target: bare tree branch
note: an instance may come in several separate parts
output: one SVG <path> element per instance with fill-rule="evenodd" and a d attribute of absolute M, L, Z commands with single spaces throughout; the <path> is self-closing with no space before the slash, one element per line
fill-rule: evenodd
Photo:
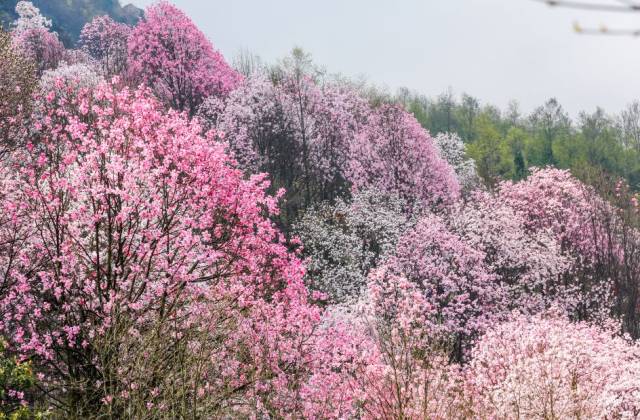
<path fill-rule="evenodd" d="M 630 6 L 638 6 L 638 2 L 634 0 L 616 0 L 620 3 Z"/>
<path fill-rule="evenodd" d="M 640 12 L 640 4 L 629 1 L 619 1 L 620 4 L 592 3 L 580 1 L 566 0 L 534 0 L 534 1 L 546 4 L 553 7 L 561 7 L 586 10 L 613 12 Z"/>
<path fill-rule="evenodd" d="M 615 3 L 594 2 L 590 2 L 577 0 L 533 0 L 545 4 L 552 7 L 561 7 L 586 10 L 594 11 L 615 12 L 640 12 L 640 0 L 615 0 Z M 580 34 L 589 35 L 629 36 L 635 37 L 640 36 L 640 29 L 622 29 L 610 28 L 603 24 L 598 27 L 582 27 L 578 22 L 574 22 L 573 27 L 575 32 Z"/>
<path fill-rule="evenodd" d="M 574 22 L 574 29 L 576 33 L 586 35 L 598 35 L 621 36 L 631 36 L 635 37 L 640 36 L 640 30 L 636 29 L 611 29 L 604 25 L 597 28 L 589 27 L 582 27 L 578 22 Z"/>

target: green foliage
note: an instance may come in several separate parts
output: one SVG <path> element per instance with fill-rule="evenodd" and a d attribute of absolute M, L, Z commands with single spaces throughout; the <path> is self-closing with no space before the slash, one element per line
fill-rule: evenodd
<path fill-rule="evenodd" d="M 0 338 L 0 420 L 16 420 L 39 419 L 47 418 L 45 412 L 35 410 L 21 402 L 27 401 L 28 397 L 36 384 L 36 379 L 32 370 L 30 362 L 20 362 L 13 357 L 7 355 L 4 341 Z"/>
<path fill-rule="evenodd" d="M 121 6 L 119 0 L 30 0 L 34 5 L 39 8 L 43 15 L 52 20 L 52 29 L 59 34 L 60 38 L 67 47 L 73 46 L 78 39 L 82 27 L 96 16 L 105 15 L 111 16 L 114 20 L 131 25 L 135 24 L 142 15 L 142 11 L 133 5 Z M 1 0 L 0 5 L 0 23 L 5 29 L 9 29 L 10 22 L 16 18 L 15 9 L 18 0 Z"/>
<path fill-rule="evenodd" d="M 525 149 L 527 144 L 531 142 L 529 134 L 521 128 L 517 127 L 510 127 L 505 138 L 506 147 L 508 151 L 508 158 L 511 161 L 510 170 L 506 177 L 515 180 L 519 180 L 525 178 L 527 173 L 527 166 L 525 158 Z"/>
<path fill-rule="evenodd" d="M 489 105 L 482 106 L 474 97 L 464 94 L 458 100 L 450 90 L 434 99 L 414 94 L 406 89 L 401 89 L 394 99 L 415 115 L 419 122 L 434 135 L 443 132 L 456 132 L 467 145 L 467 154 L 476 161 L 478 174 L 487 186 L 491 187 L 503 179 L 520 180 L 527 176 L 529 168 L 551 166 L 570 170 L 584 181 L 588 181 L 588 174 L 593 169 L 610 176 L 624 178 L 635 192 L 640 190 L 640 102 L 632 104 L 618 116 L 608 116 L 601 108 L 592 113 L 581 113 L 574 122 L 556 99 L 551 99 L 527 116 L 522 116 L 516 102 L 512 103 L 503 111 Z"/>
<path fill-rule="evenodd" d="M 467 151 L 470 157 L 476 161 L 477 170 L 478 174 L 489 186 L 493 186 L 511 170 L 508 157 L 509 153 L 507 145 L 502 139 L 500 133 L 487 115 L 482 115 L 475 125 L 474 129 L 476 140 L 467 145 Z"/>

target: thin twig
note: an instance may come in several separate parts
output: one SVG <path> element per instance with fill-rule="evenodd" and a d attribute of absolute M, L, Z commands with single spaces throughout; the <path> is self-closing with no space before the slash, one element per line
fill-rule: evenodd
<path fill-rule="evenodd" d="M 584 35 L 598 35 L 621 36 L 634 36 L 632 37 L 640 36 L 640 29 L 611 29 L 605 26 L 602 26 L 598 28 L 582 28 L 578 23 L 574 24 L 574 29 L 576 33 Z"/>
<path fill-rule="evenodd" d="M 640 5 L 632 2 L 624 2 L 624 4 L 591 3 L 578 1 L 566 0 L 532 0 L 534 1 L 546 4 L 553 7 L 561 7 L 586 10 L 613 12 L 640 12 Z"/>

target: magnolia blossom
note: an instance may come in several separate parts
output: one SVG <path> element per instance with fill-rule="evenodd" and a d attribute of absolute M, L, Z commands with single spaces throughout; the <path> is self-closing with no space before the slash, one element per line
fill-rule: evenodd
<path fill-rule="evenodd" d="M 499 185 L 499 198 L 524 216 L 528 229 L 550 229 L 557 236 L 563 247 L 571 247 L 588 256 L 594 256 L 599 239 L 599 232 L 594 229 L 593 216 L 594 200 L 599 200 L 590 188 L 576 180 L 567 170 L 533 168 L 529 177 L 525 180 L 515 183 L 507 181 Z"/>
<path fill-rule="evenodd" d="M 269 173 L 275 188 L 284 188 L 287 192 L 283 215 L 284 222 L 288 225 L 299 216 L 303 209 L 323 200 L 332 200 L 348 194 L 351 186 L 346 175 L 349 159 L 349 146 L 360 126 L 367 109 L 366 103 L 350 89 L 342 85 L 329 83 L 321 85 L 309 77 L 292 72 L 283 72 L 276 84 L 260 73 L 245 80 L 224 102 L 217 98 L 209 98 L 201 107 L 199 115 L 208 127 L 215 127 L 241 165 L 249 171 L 264 171 Z"/>
<path fill-rule="evenodd" d="M 433 140 L 434 144 L 437 148 L 441 157 L 453 167 L 461 187 L 465 191 L 469 191 L 479 185 L 479 178 L 476 172 L 476 165 L 473 159 L 466 157 L 465 146 L 461 138 L 456 133 L 439 133 Z"/>
<path fill-rule="evenodd" d="M 81 89 L 70 95 L 57 93 L 69 88 L 58 77 L 54 94 L 49 96 L 30 143 L 18 150 L 0 170 L 0 263 L 6 269 L 0 279 L 0 333 L 7 336 L 14 351 L 34 361 L 36 369 L 45 373 L 42 386 L 58 395 L 72 391 L 89 401 L 105 401 L 104 405 L 73 405 L 75 400 L 62 398 L 62 408 L 91 417 L 97 413 L 135 412 L 151 403 L 156 411 L 182 400 L 173 395 L 178 382 L 185 398 L 199 402 L 188 409 L 207 407 L 207 415 L 258 416 L 311 410 L 299 395 L 326 395 L 306 381 L 314 379 L 337 390 L 326 367 L 333 363 L 322 349 L 341 345 L 331 341 L 332 331 L 319 331 L 320 310 L 308 303 L 308 293 L 303 283 L 304 269 L 296 255 L 288 251 L 283 237 L 268 217 L 278 213 L 276 197 L 265 194 L 268 183 L 264 174 L 245 178 L 214 138 L 200 136 L 201 128 L 173 111 L 166 115 L 146 90 L 119 90 L 117 85 L 101 84 L 93 89 Z M 186 379 L 181 370 L 187 365 L 191 371 Z"/>
<path fill-rule="evenodd" d="M 446 341 L 451 341 L 451 351 L 460 359 L 470 340 L 485 329 L 500 313 L 504 304 L 504 290 L 496 284 L 495 276 L 484 264 L 484 253 L 473 248 L 457 235 L 448 230 L 443 220 L 438 216 L 428 215 L 419 220 L 416 226 L 405 233 L 400 239 L 394 256 L 386 262 L 390 272 L 405 278 L 415 285 L 432 308 L 432 316 L 427 318 L 431 331 L 437 332 Z"/>
<path fill-rule="evenodd" d="M 566 280 L 576 267 L 577 261 L 572 255 L 565 253 L 553 233 L 549 229 L 529 230 L 525 218 L 498 197 L 486 192 L 470 193 L 467 202 L 456 205 L 448 220 L 449 228 L 459 234 L 467 244 L 483 253 L 485 266 L 496 276 L 496 280 L 504 290 L 504 307 L 533 314 L 551 306 L 561 306 L 571 313 L 576 302 L 584 298 L 582 291 L 573 283 L 567 283 Z"/>
<path fill-rule="evenodd" d="M 471 416 L 464 391 L 464 377 L 458 365 L 449 363 L 448 351 L 438 339 L 438 330 L 433 328 L 433 321 L 438 311 L 415 283 L 392 273 L 384 267 L 371 272 L 366 292 L 356 304 L 351 304 L 347 311 L 337 312 L 338 318 L 350 328 L 352 346 L 356 351 L 349 363 L 345 365 L 350 376 L 342 389 L 355 403 L 357 408 L 355 412 L 359 418 L 371 419 L 388 418 L 429 418 L 438 419 L 463 418 Z"/>
<path fill-rule="evenodd" d="M 412 217 L 405 214 L 406 203 L 396 197 L 384 196 L 372 191 L 363 191 L 355 194 L 350 201 L 338 200 L 335 205 L 323 204 L 308 210 L 294 226 L 294 234 L 298 235 L 304 245 L 303 255 L 306 256 L 308 286 L 328 294 L 329 301 L 333 303 L 357 299 L 366 286 L 369 273 L 394 252 L 399 236 L 415 222 Z"/>
<path fill-rule="evenodd" d="M 367 188 L 375 188 L 382 192 L 398 194 L 403 198 L 411 202 L 421 202 L 432 207 L 452 204 L 459 197 L 460 187 L 454 171 L 448 163 L 441 158 L 428 132 L 422 128 L 416 119 L 399 106 L 393 105 L 382 105 L 373 111 L 368 118 L 366 126 L 350 145 L 351 158 L 348 177 L 356 189 Z"/>
<path fill-rule="evenodd" d="M 504 418 L 591 418 L 595 419 L 620 418 L 628 419 L 635 418 L 640 414 L 640 346 L 607 330 L 581 323 L 572 323 L 561 317 L 549 316 L 519 317 L 507 323 L 492 327 L 479 342 L 472 352 L 472 360 L 467 370 L 470 384 L 475 394 L 477 417 Z"/>
<path fill-rule="evenodd" d="M 295 418 L 328 419 L 573 418 L 628 419 L 640 417 L 640 347 L 621 331 L 640 337 L 640 215 L 637 198 L 624 182 L 590 188 L 562 169 L 533 169 L 526 181 L 500 183 L 494 193 L 476 189 L 477 176 L 458 136 L 442 134 L 434 138 L 401 105 L 370 103 L 347 83 L 322 76 L 301 51 L 269 71 L 264 68 L 239 76 L 186 15 L 164 0 L 148 8 L 143 20 L 133 29 L 100 15 L 83 27 L 80 50 L 65 50 L 46 18 L 31 3 L 20 1 L 11 35 L 0 32 L 0 389 L 0 414 L 30 416 L 29 407 L 50 407 L 55 418 Z M 15 383 L 16 371 L 29 383 Z"/>
<path fill-rule="evenodd" d="M 146 8 L 144 17 L 137 25 L 129 37 L 128 48 L 129 54 L 128 61 L 134 76 L 151 88 L 161 100 L 176 109 L 194 115 L 199 105 L 209 96 L 226 96 L 240 80 L 240 75 L 228 65 L 221 54 L 213 48 L 212 44 L 184 13 L 167 2 L 163 1 Z M 124 34 L 120 34 L 120 29 L 110 25 L 113 31 L 118 32 L 118 38 L 122 38 Z"/>
<path fill-rule="evenodd" d="M 573 301 L 573 313 L 580 319 L 606 318 L 612 309 L 622 315 L 628 317 L 629 307 L 623 308 L 620 302 L 635 294 L 622 291 L 630 286 L 625 279 L 635 276 L 637 240 L 637 230 L 632 228 L 619 217 L 619 211 L 595 192 L 593 188 L 581 183 L 566 170 L 534 168 L 527 179 L 517 183 L 503 182 L 498 189 L 498 199 L 508 205 L 523 218 L 526 228 L 533 232 L 552 232 L 560 246 L 560 252 L 575 260 L 573 268 L 562 280 L 582 295 Z M 638 327 L 634 320 L 629 320 L 634 329 Z M 628 302 L 632 306 L 636 307 L 636 302 Z M 612 301 L 618 298 L 618 304 Z M 620 294 L 615 298 L 614 293 Z"/>
<path fill-rule="evenodd" d="M 128 50 L 128 40 L 131 32 L 131 28 L 124 24 L 116 22 L 108 16 L 100 16 L 95 18 L 84 26 L 80 34 L 80 43 L 82 46 L 82 50 L 99 63 L 102 73 L 108 77 L 120 74 L 126 69 Z"/>

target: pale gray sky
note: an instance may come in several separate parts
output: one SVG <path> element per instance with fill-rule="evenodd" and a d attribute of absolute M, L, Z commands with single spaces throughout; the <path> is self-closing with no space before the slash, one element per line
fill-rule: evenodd
<path fill-rule="evenodd" d="M 610 27 L 640 28 L 640 13 L 632 14 L 601 13 L 551 8 L 530 0 L 249 0 L 173 0 L 174 4 L 186 12 L 229 60 L 244 47 L 270 62 L 284 56 L 295 46 L 300 46 L 329 71 L 355 77 L 362 75 L 375 84 L 395 89 L 402 86 L 430 95 L 436 95 L 451 87 L 455 93 L 467 92 L 484 102 L 504 107 L 512 99 L 517 99 L 524 111 L 529 111 L 554 95 L 574 117 L 580 110 L 593 111 L 598 104 L 610 112 L 617 112 L 634 99 L 640 99 L 640 38 L 576 35 L 571 29 L 575 19 L 586 25 L 595 26 L 605 22 Z M 142 8 L 154 0 L 132 0 Z"/>

